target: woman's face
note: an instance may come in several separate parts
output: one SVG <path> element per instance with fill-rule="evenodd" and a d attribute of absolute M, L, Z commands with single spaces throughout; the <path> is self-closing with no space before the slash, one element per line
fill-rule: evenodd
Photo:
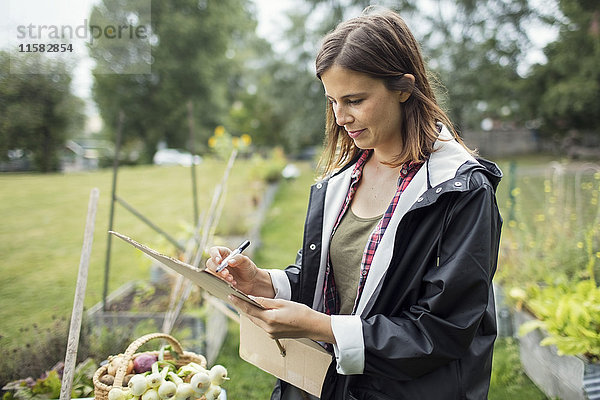
<path fill-rule="evenodd" d="M 344 127 L 348 135 L 353 139 L 356 146 L 362 149 L 375 149 L 376 153 L 383 154 L 390 153 L 396 155 L 402 143 L 400 133 L 402 123 L 401 104 L 409 96 L 405 93 L 389 91 L 382 80 L 373 78 L 366 74 L 353 71 L 337 65 L 333 65 L 320 76 L 325 90 L 325 94 L 333 109 L 337 124 Z"/>

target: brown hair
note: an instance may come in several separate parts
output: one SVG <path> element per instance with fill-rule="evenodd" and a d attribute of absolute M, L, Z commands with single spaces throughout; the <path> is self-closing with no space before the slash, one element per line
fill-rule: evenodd
<path fill-rule="evenodd" d="M 401 17 L 391 10 L 385 10 L 374 13 L 368 13 L 368 8 L 363 15 L 339 24 L 334 30 L 324 37 L 321 48 L 316 57 L 316 75 L 320 80 L 323 73 L 334 64 L 382 80 L 389 90 L 408 92 L 412 95 L 402 104 L 403 122 L 400 134 L 403 145 L 401 151 L 389 165 L 397 166 L 408 161 L 425 160 L 433 151 L 433 146 L 438 134 L 436 122 L 442 122 L 462 144 L 448 117 L 438 104 L 428 79 L 424 61 L 418 43 Z M 360 151 L 342 127 L 337 125 L 332 105 L 328 103 L 326 111 L 326 127 L 325 148 L 319 163 L 326 175 L 351 161 Z M 414 74 L 415 80 L 404 78 L 405 73 Z"/>

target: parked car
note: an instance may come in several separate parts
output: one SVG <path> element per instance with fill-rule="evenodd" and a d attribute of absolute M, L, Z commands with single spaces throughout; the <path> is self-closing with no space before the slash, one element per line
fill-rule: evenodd
<path fill-rule="evenodd" d="M 176 149 L 169 148 L 165 148 L 157 151 L 154 155 L 153 160 L 154 164 L 159 165 L 170 165 L 191 166 L 192 162 L 197 165 L 197 164 L 201 163 L 202 159 L 199 155 L 192 155 L 191 153 Z"/>

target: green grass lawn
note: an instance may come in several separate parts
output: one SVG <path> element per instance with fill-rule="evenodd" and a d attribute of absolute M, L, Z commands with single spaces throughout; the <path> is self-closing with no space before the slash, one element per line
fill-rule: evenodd
<path fill-rule="evenodd" d="M 52 317 L 70 316 L 77 276 L 89 197 L 92 188 L 99 187 L 100 194 L 85 302 L 87 308 L 100 301 L 102 297 L 112 174 L 111 169 L 96 172 L 69 174 L 34 175 L 26 174 L 0 174 L 0 251 L 1 256 L 0 295 L 0 347 L 27 342 L 32 339 L 20 332 L 35 323 L 42 327 L 51 325 Z M 182 167 L 165 167 L 146 166 L 120 168 L 116 193 L 160 227 L 179 240 L 189 238 L 193 224 L 193 214 L 190 169 Z M 261 193 L 262 184 L 254 180 L 250 161 L 238 160 L 231 175 L 221 226 L 228 232 L 246 232 L 248 218 L 254 212 L 253 197 Z M 130 280 L 147 278 L 150 261 L 130 246 L 115 238 L 112 242 L 111 270 L 109 287 L 111 291 Z M 122 207 L 116 204 L 114 229 L 160 250 L 172 251 L 172 245 Z M 210 203 L 215 185 L 222 175 L 225 164 L 207 159 L 197 170 L 200 212 L 205 211 Z"/>

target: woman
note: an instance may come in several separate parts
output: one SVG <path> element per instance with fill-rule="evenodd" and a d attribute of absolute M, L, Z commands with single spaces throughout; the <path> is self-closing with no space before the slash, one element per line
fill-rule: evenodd
<path fill-rule="evenodd" d="M 303 245 L 295 263 L 284 271 L 259 269 L 247 256 L 237 255 L 221 275 L 244 292 L 254 295 L 267 311 L 234 299 L 236 306 L 274 338 L 305 337 L 327 343 L 335 354 L 322 388 L 321 399 L 487 399 L 496 328 L 492 281 L 496 266 L 501 223 L 494 192 L 502 174 L 493 163 L 475 158 L 455 133 L 447 116 L 439 107 L 429 84 L 419 46 L 401 18 L 390 10 L 345 21 L 326 37 L 316 59 L 316 70 L 327 97 L 326 147 L 322 160 L 327 177 L 311 188 Z M 298 389 L 279 381 L 272 399 L 307 398 Z M 211 248 L 207 266 L 212 269 L 231 251 L 225 248 Z"/>

